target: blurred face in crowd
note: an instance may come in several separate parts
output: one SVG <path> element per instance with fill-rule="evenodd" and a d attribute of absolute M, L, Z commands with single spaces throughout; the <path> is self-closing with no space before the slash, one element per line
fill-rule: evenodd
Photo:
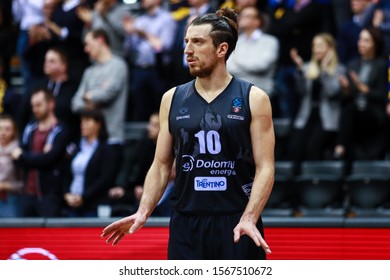
<path fill-rule="evenodd" d="M 249 31 L 254 30 L 260 27 L 260 21 L 258 13 L 255 7 L 248 7 L 243 9 L 239 15 L 239 26 L 240 30 L 244 31 Z"/>
<path fill-rule="evenodd" d="M 147 127 L 148 133 L 148 135 L 149 139 L 156 140 L 160 129 L 159 118 L 158 114 L 152 114 L 149 119 L 149 122 Z"/>
<path fill-rule="evenodd" d="M 354 14 L 359 15 L 363 13 L 370 3 L 370 0 L 350 0 L 351 5 L 351 9 L 353 13 Z"/>
<path fill-rule="evenodd" d="M 46 0 L 44 1 L 43 12 L 46 18 L 50 18 L 58 2 L 58 0 Z"/>
<path fill-rule="evenodd" d="M 46 119 L 54 109 L 54 102 L 52 101 L 48 101 L 45 97 L 45 96 L 44 92 L 39 92 L 34 94 L 33 94 L 31 98 L 31 103 L 33 114 L 37 121 L 41 121 Z"/>
<path fill-rule="evenodd" d="M 236 0 L 236 7 L 238 11 L 242 11 L 244 8 L 249 7 L 255 7 L 256 5 L 257 0 Z"/>
<path fill-rule="evenodd" d="M 150 10 L 154 8 L 160 4 L 160 0 L 142 0 L 142 7 L 146 10 Z"/>
<path fill-rule="evenodd" d="M 85 43 L 84 49 L 85 51 L 89 56 L 92 60 L 97 60 L 101 52 L 100 49 L 101 51 L 102 44 L 101 39 L 97 38 L 94 38 L 91 33 L 87 33 L 86 37 L 85 35 L 84 45 Z"/>
<path fill-rule="evenodd" d="M 10 119 L 6 118 L 2 119 L 0 119 L 0 145 L 2 146 L 6 146 L 12 141 L 16 138 L 16 130 L 14 122 Z"/>
<path fill-rule="evenodd" d="M 46 54 L 45 56 L 44 65 L 44 72 L 47 76 L 51 77 L 59 74 L 63 74 L 66 73 L 66 66 L 64 62 L 62 61 L 60 56 L 57 52 L 53 50 L 49 50 Z"/>
<path fill-rule="evenodd" d="M 209 24 L 204 24 L 195 26 L 191 24 L 187 30 L 185 39 L 186 45 L 184 52 L 185 53 L 191 76 L 206 77 L 210 76 L 214 69 L 217 64 L 217 48 L 213 44 L 211 36 L 210 37 L 211 25 Z"/>
<path fill-rule="evenodd" d="M 96 139 L 98 138 L 99 132 L 100 132 L 101 124 L 94 119 L 92 118 L 86 117 L 82 117 L 81 120 L 81 136 L 91 140 Z"/>
<path fill-rule="evenodd" d="M 188 0 L 188 2 L 191 7 L 198 8 L 202 6 L 209 1 L 207 0 Z"/>
<path fill-rule="evenodd" d="M 325 56 L 330 49 L 330 47 L 326 41 L 325 40 L 325 39 L 320 36 L 316 36 L 313 40 L 312 47 L 312 52 L 314 57 L 316 61 L 321 61 Z"/>
<path fill-rule="evenodd" d="M 367 30 L 363 29 L 360 34 L 359 36 L 358 45 L 358 50 L 360 54 L 363 58 L 371 58 L 375 56 L 375 43 L 371 35 Z"/>
<path fill-rule="evenodd" d="M 99 0 L 96 2 L 101 2 L 105 5 L 109 6 L 114 4 L 118 1 L 116 0 Z"/>

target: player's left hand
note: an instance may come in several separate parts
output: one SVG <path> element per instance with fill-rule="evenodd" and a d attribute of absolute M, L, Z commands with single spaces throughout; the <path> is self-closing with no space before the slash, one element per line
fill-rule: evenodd
<path fill-rule="evenodd" d="M 235 243 L 239 242 L 240 237 L 245 234 L 249 236 L 255 243 L 257 247 L 262 247 L 266 254 L 270 254 L 272 252 L 271 251 L 268 245 L 257 228 L 256 225 L 249 221 L 240 221 L 234 229 L 233 231 L 234 235 L 234 241 Z"/>
<path fill-rule="evenodd" d="M 110 225 L 103 229 L 101 237 L 103 238 L 108 237 L 106 243 L 112 243 L 112 245 L 116 245 L 126 234 L 133 234 L 143 226 L 146 222 L 146 216 L 142 215 L 137 212 L 137 213 L 119 220 L 110 224 Z"/>

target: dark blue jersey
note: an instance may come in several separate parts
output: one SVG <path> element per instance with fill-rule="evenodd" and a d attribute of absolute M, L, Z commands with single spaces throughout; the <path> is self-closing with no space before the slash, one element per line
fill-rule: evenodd
<path fill-rule="evenodd" d="M 169 128 L 174 140 L 174 148 L 176 160 L 177 177 L 171 200 L 172 205 L 175 210 L 181 213 L 210 215 L 238 213 L 244 211 L 251 191 L 255 170 L 250 133 L 251 115 L 249 105 L 249 94 L 252 84 L 233 77 L 226 89 L 217 96 L 214 100 L 209 103 L 195 90 L 194 81 L 178 86 L 173 96 L 169 117 Z"/>

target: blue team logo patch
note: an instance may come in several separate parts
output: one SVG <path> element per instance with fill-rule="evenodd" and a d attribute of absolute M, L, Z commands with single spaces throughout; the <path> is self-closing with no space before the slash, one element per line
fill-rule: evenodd
<path fill-rule="evenodd" d="M 235 113 L 240 113 L 243 108 L 243 100 L 240 98 L 237 97 L 233 99 L 232 104 L 232 112 Z"/>

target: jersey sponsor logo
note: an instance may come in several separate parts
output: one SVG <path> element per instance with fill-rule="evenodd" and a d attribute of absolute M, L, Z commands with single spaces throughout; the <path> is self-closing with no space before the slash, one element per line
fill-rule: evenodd
<path fill-rule="evenodd" d="M 199 168 L 225 168 L 234 169 L 235 163 L 235 161 L 215 161 L 217 160 L 206 161 L 199 159 L 196 162 L 196 167 Z"/>
<path fill-rule="evenodd" d="M 243 121 L 245 119 L 244 116 L 236 115 L 229 114 L 228 116 L 227 114 L 227 118 L 235 120 L 238 120 Z"/>
<path fill-rule="evenodd" d="M 176 116 L 176 120 L 189 119 L 190 119 L 190 115 L 186 115 L 182 116 Z"/>
<path fill-rule="evenodd" d="M 225 175 L 227 176 L 236 175 L 235 169 L 235 161 L 218 161 L 214 160 L 208 161 L 200 159 L 195 160 L 193 156 L 189 155 L 183 155 L 182 158 L 182 164 L 181 162 L 183 172 L 189 172 L 193 170 L 195 168 L 197 169 L 204 168 L 209 170 L 210 175 Z"/>
<path fill-rule="evenodd" d="M 253 182 L 246 184 L 242 186 L 242 189 L 248 198 L 250 197 L 251 192 L 253 184 Z"/>
<path fill-rule="evenodd" d="M 190 115 L 185 113 L 189 112 L 188 111 L 188 108 L 186 107 L 182 107 L 181 109 L 180 107 L 179 114 L 180 112 L 181 116 L 176 116 L 176 120 L 189 119 L 190 119 Z"/>
<path fill-rule="evenodd" d="M 195 191 L 226 191 L 227 187 L 226 178 L 224 177 L 195 177 L 194 180 L 194 187 Z"/>
<path fill-rule="evenodd" d="M 193 157 L 189 155 L 183 155 L 182 158 L 182 170 L 185 172 L 189 172 L 193 170 L 194 166 L 194 161 L 195 161 Z"/>
<path fill-rule="evenodd" d="M 182 114 L 183 115 L 187 113 L 188 112 L 188 108 L 187 107 L 183 107 L 179 110 L 180 114 Z"/>

